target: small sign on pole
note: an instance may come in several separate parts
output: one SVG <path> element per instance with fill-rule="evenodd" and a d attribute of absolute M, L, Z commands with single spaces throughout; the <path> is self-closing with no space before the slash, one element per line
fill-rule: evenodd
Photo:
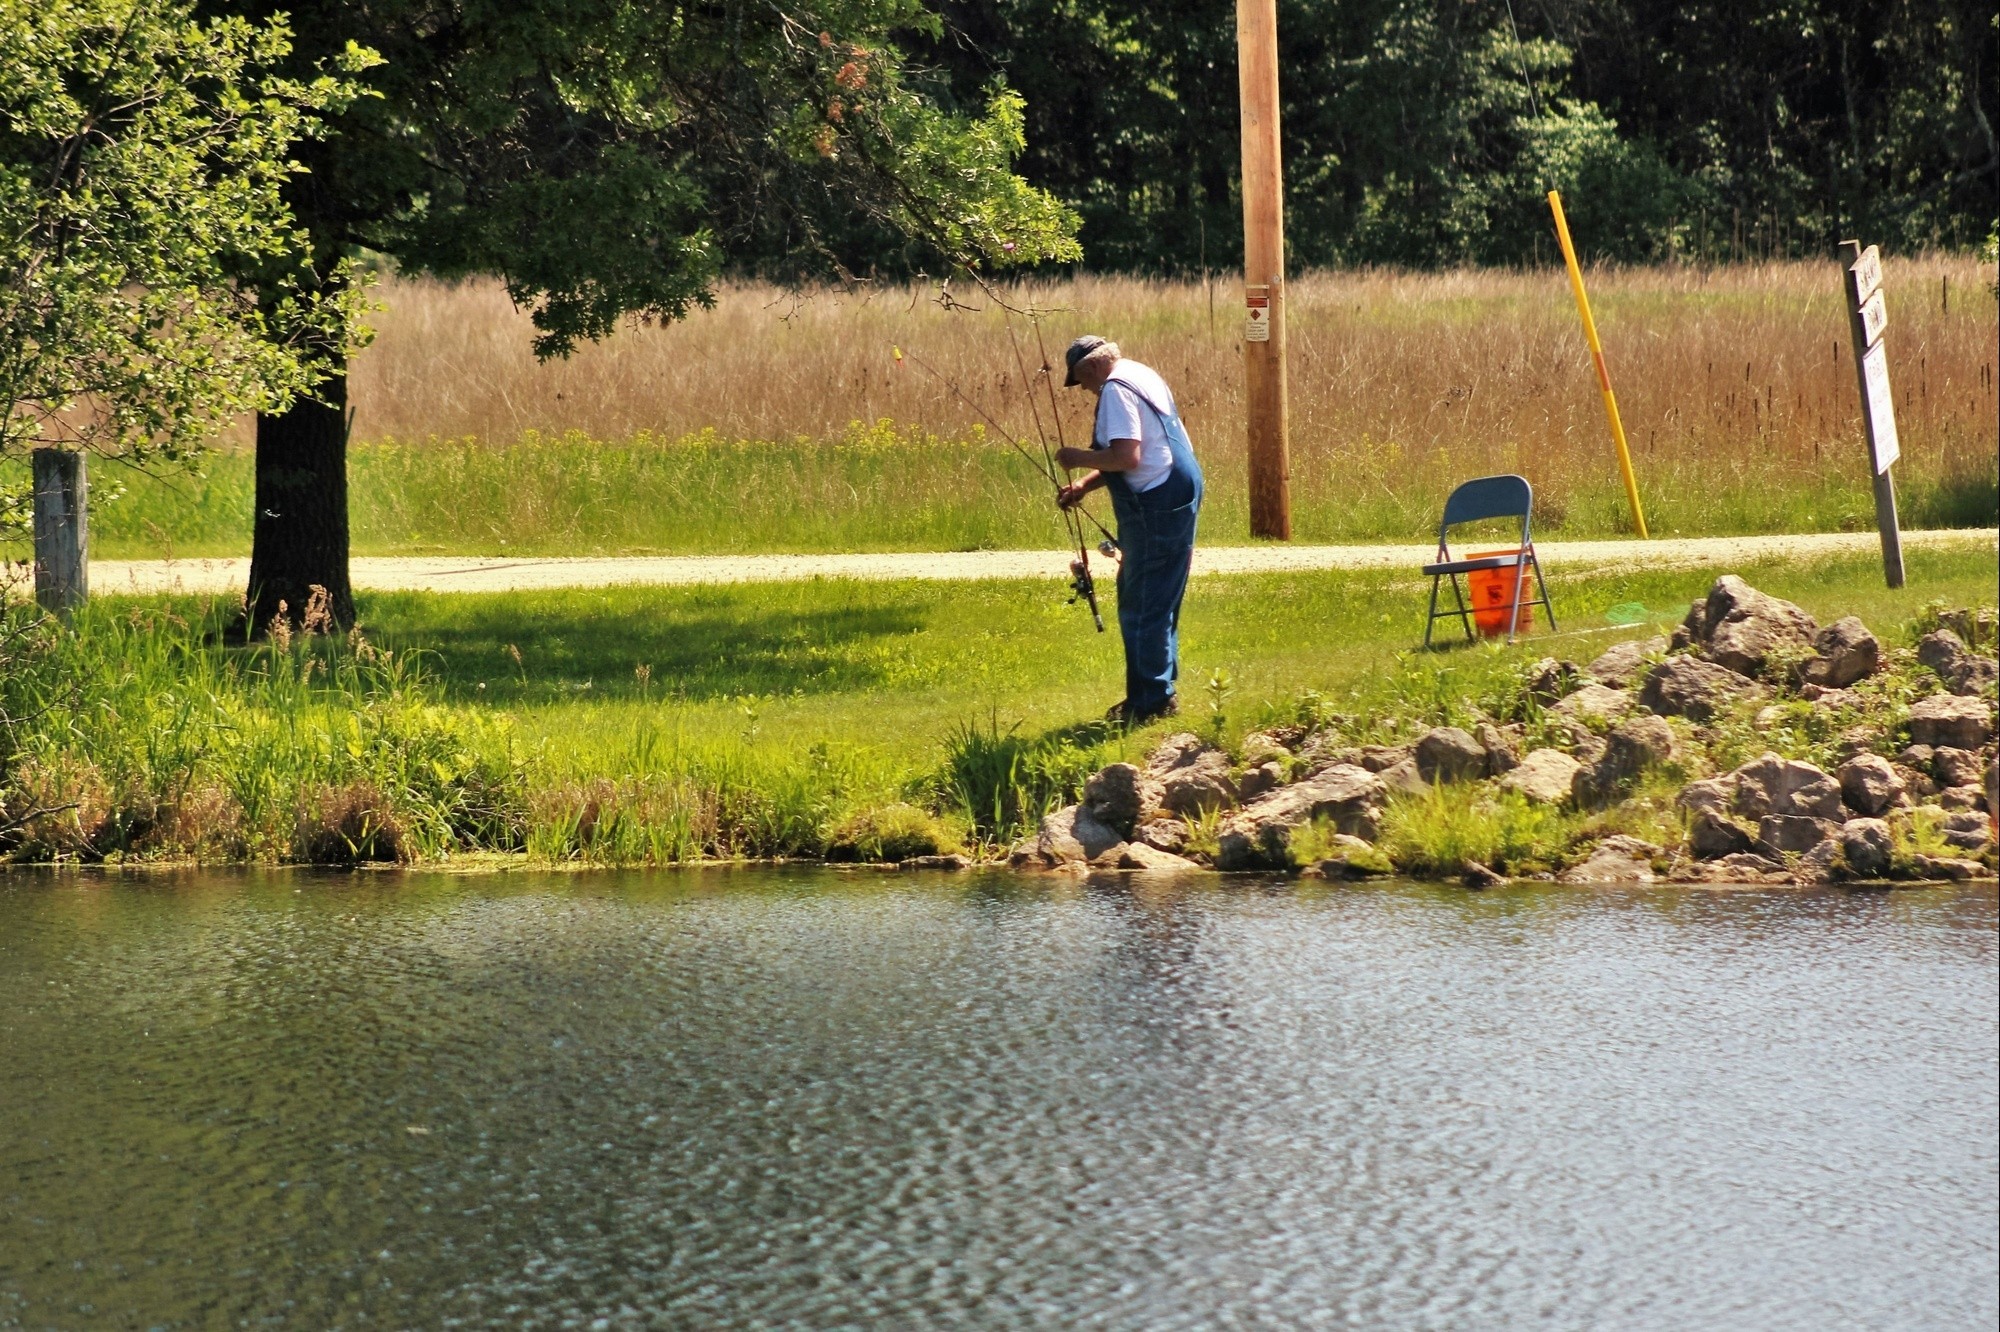
<path fill-rule="evenodd" d="M 1262 343 L 1270 341 L 1270 303 L 1269 286 L 1249 286 L 1246 291 L 1246 320 L 1244 338 L 1246 342 Z"/>
<path fill-rule="evenodd" d="M 1892 589 L 1904 587 L 1905 577 L 1893 479 L 1890 469 L 1901 453 L 1896 425 L 1884 337 L 1888 321 L 1883 291 L 1883 271 L 1879 248 L 1852 241 L 1842 244 L 1844 280 L 1863 419 L 1869 453 L 1876 511 L 1887 585 Z"/>

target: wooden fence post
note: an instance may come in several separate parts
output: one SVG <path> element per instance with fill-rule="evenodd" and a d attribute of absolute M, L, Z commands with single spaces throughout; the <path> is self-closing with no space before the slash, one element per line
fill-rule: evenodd
<path fill-rule="evenodd" d="M 64 616 L 85 603 L 88 593 L 87 564 L 87 482 L 84 454 L 53 448 L 40 448 L 32 451 L 33 493 L 33 535 L 36 601 L 47 611 Z"/>

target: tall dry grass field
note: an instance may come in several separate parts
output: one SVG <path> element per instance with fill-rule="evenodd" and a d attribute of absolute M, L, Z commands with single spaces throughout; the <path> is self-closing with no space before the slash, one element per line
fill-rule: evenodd
<path fill-rule="evenodd" d="M 959 549 L 1060 544 L 1045 485 L 946 384 L 891 350 L 907 348 L 1032 447 L 1035 429 L 1020 365 L 1038 366 L 1037 325 L 980 292 L 949 308 L 933 287 L 797 294 L 757 285 L 725 285 L 713 308 L 667 328 L 632 326 L 560 363 L 534 361 L 529 321 L 494 283 L 387 282 L 378 338 L 353 364 L 352 522 L 357 553 L 593 553 Z M 1537 483 L 1539 532 L 1576 537 L 1622 533 L 1631 524 L 1595 380 L 1565 279 L 1549 272 L 1310 273 L 1290 290 L 1290 390 L 1295 536 L 1306 541 L 1422 540 L 1451 485 L 1470 476 L 1517 470 Z M 1592 293 L 1651 528 L 1662 535 L 1868 529 L 1874 519 L 1839 272 L 1831 262 L 1607 271 L 1591 275 Z M 1904 456 L 1896 472 L 1905 526 L 1992 525 L 2000 492 L 1995 275 L 1970 257 L 1940 257 L 1889 262 L 1889 348 Z M 1210 479 L 1205 540 L 1247 539 L 1239 312 L 1233 284 L 1084 278 L 1007 288 L 1005 305 L 1036 310 L 1051 358 L 1078 331 L 1101 331 L 1174 384 Z M 247 551 L 253 494 L 250 460 L 238 439 L 195 477 L 135 478 L 104 467 L 94 483 L 93 542 L 100 555 L 220 555 Z M 1086 436 L 1090 401 L 1076 391 L 1059 394 L 1067 439 Z"/>
<path fill-rule="evenodd" d="M 724 287 L 714 308 L 668 328 L 632 327 L 562 363 L 537 364 L 528 349 L 529 324 L 493 283 L 390 282 L 377 343 L 356 361 L 353 388 L 359 440 L 471 437 L 501 445 L 532 431 L 621 441 L 643 432 L 668 440 L 706 429 L 741 440 L 835 439 L 853 422 L 884 419 L 944 436 L 964 435 L 980 418 L 932 376 L 892 355 L 894 345 L 918 354 L 1013 431 L 1033 436 L 1013 341 L 1038 365 L 1034 325 L 979 291 L 954 293 L 971 308 L 946 308 L 931 287 L 801 296 L 754 284 Z M 1386 508 L 1422 525 L 1442 484 L 1482 473 L 1518 470 L 1533 480 L 1558 526 L 1572 505 L 1622 505 L 1606 421 L 1569 291 L 1559 270 L 1537 272 L 1315 273 L 1296 280 L 1289 294 L 1291 432 L 1295 496 L 1308 532 L 1344 503 Z M 1837 267 L 1797 262 L 1742 267 L 1608 270 L 1591 275 L 1592 297 L 1643 490 L 1666 526 L 1705 527 L 1704 507 L 1743 507 L 1734 524 L 1755 526 L 1759 494 L 1866 491 L 1858 402 Z M 1907 490 L 1991 497 L 1996 457 L 1996 311 L 1991 272 L 1969 257 L 1939 257 L 1890 263 L 1890 344 Z M 1239 313 L 1235 286 L 1108 277 L 1005 288 L 1008 305 L 1049 311 L 1041 325 L 1052 359 L 1075 332 L 1104 332 L 1171 380 L 1221 500 L 1240 497 L 1244 461 Z M 1074 391 L 1063 396 L 1070 438 L 1086 434 L 1088 404 Z M 1613 516 L 1577 514 L 1595 529 Z"/>

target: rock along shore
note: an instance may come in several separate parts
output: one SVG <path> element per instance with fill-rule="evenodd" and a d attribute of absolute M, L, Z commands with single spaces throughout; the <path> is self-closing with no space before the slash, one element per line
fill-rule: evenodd
<path fill-rule="evenodd" d="M 1464 726 L 1435 726 L 1399 744 L 1355 742 L 1384 719 L 1253 732 L 1233 754 L 1188 732 L 1167 737 L 1142 764 L 1114 763 L 1089 778 L 1079 802 L 1051 813 L 1006 858 L 1016 868 L 1063 872 L 1287 871 L 1335 879 L 1408 872 L 1493 887 L 1513 874 L 1576 884 L 1655 882 L 1764 884 L 1991 879 L 1995 864 L 1995 614 L 1946 611 L 1913 648 L 1888 649 L 1854 616 L 1822 626 L 1801 608 L 1724 574 L 1671 636 L 1618 644 L 1587 665 L 1547 658 L 1527 666 L 1503 707 Z M 1544 844 L 1508 864 L 1439 863 L 1424 820 L 1454 806 L 1544 830 Z M 925 868 L 964 863 L 935 857 Z"/>

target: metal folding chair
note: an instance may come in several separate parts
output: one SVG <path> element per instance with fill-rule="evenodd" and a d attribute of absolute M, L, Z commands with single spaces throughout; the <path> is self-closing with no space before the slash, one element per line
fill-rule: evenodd
<path fill-rule="evenodd" d="M 1429 648 L 1436 620 L 1457 615 L 1469 641 L 1475 639 L 1473 610 L 1466 605 L 1458 577 L 1472 571 L 1525 566 L 1532 568 L 1539 597 L 1524 602 L 1521 598 L 1521 574 L 1515 576 L 1514 599 L 1508 615 L 1508 641 L 1511 645 L 1517 634 L 1521 606 L 1542 605 L 1552 631 L 1557 625 L 1531 538 L 1532 486 L 1518 474 L 1477 478 L 1459 485 L 1448 497 L 1439 529 L 1437 559 L 1422 570 L 1433 579 L 1424 642 Z M 1518 551 L 1467 559 L 1453 559 L 1448 547 L 1447 533 L 1454 524 L 1517 516 L 1521 521 Z M 1449 577 L 1457 609 L 1439 610 L 1439 584 Z"/>

